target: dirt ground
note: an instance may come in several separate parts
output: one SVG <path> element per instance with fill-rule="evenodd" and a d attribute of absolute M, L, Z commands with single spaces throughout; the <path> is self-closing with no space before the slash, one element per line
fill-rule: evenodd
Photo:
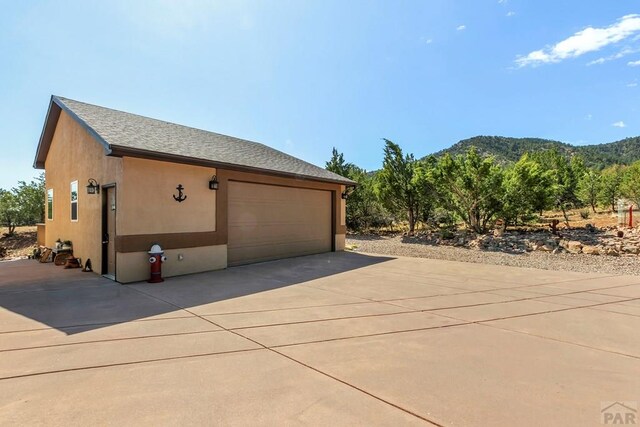
<path fill-rule="evenodd" d="M 0 258 L 2 260 L 25 258 L 29 255 L 32 255 L 34 249 L 37 248 L 37 228 L 34 226 L 25 226 L 23 227 L 17 227 L 14 235 L 9 237 L 4 234 L 8 232 L 8 228 L 0 228 L 0 248 L 4 248 L 6 248 L 6 255 Z M 0 249 L 0 256 L 3 251 Z"/>
<path fill-rule="evenodd" d="M 599 209 L 595 213 L 590 209 L 585 208 L 581 209 L 572 210 L 568 212 L 570 227 L 574 228 L 583 227 L 587 224 L 590 224 L 596 227 L 604 227 L 617 225 L 617 213 L 612 213 L 609 211 L 603 211 Z M 546 227 L 551 220 L 556 219 L 561 222 L 561 228 L 564 228 L 564 218 L 561 212 L 545 212 L 538 223 Z M 638 223 L 640 212 L 636 210 L 633 214 L 634 216 L 634 225 Z M 587 219 L 581 217 L 581 212 L 588 212 L 589 216 Z"/>

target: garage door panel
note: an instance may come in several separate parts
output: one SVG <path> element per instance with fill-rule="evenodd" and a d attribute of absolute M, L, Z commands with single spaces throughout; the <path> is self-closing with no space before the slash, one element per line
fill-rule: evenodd
<path fill-rule="evenodd" d="M 315 254 L 321 252 L 326 252 L 326 250 L 312 249 L 316 246 L 317 241 L 303 241 L 294 243 L 288 242 L 274 243 L 272 242 L 250 246 L 245 246 L 241 248 L 228 248 L 228 258 L 231 260 L 230 265 L 237 265 L 254 262 L 264 261 L 274 259 Z"/>
<path fill-rule="evenodd" d="M 280 244 L 319 240 L 317 239 L 326 240 L 328 238 L 323 231 L 322 227 L 311 229 L 307 225 L 293 226 L 286 224 L 275 226 L 246 227 L 242 225 L 237 226 L 243 229 L 231 232 L 237 234 L 247 234 L 247 238 L 238 245 L 232 242 L 233 239 L 229 239 L 229 247 L 235 247 L 256 246 L 262 244 Z M 291 238 L 295 236 L 295 241 Z"/>
<path fill-rule="evenodd" d="M 228 246 L 228 254 L 229 266 L 259 261 L 331 251 L 331 192 L 327 191 L 265 185 L 230 181 L 228 197 L 228 225 L 229 229 Z"/>

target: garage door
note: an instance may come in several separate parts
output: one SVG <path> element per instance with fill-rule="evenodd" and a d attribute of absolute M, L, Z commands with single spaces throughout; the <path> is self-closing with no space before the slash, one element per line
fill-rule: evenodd
<path fill-rule="evenodd" d="M 281 258 L 325 252 L 332 250 L 331 237 L 331 192 L 325 191 L 230 181 L 228 195 L 228 265 L 236 265 Z"/>

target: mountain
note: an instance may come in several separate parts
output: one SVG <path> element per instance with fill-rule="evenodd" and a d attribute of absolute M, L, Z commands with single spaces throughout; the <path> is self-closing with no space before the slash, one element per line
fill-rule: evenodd
<path fill-rule="evenodd" d="M 556 148 L 560 153 L 569 156 L 575 154 L 581 155 L 584 159 L 586 166 L 602 169 L 613 164 L 629 164 L 640 159 L 640 137 L 632 137 L 614 142 L 594 145 L 576 146 L 558 141 L 536 138 L 516 138 L 497 136 L 478 136 L 462 140 L 448 148 L 432 154 L 437 157 L 447 153 L 453 156 L 465 153 L 471 146 L 475 146 L 482 155 L 495 157 L 498 162 L 503 164 L 516 162 L 523 154 Z"/>

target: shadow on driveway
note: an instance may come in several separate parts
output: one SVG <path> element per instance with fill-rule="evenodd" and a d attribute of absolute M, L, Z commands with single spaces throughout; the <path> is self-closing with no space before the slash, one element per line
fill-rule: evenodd
<path fill-rule="evenodd" d="M 300 257 L 230 268 L 223 270 L 169 278 L 165 282 L 158 284 L 139 283 L 131 285 L 121 285 L 93 273 L 84 273 L 79 270 L 67 270 L 48 264 L 41 264 L 31 260 L 0 262 L 0 333 L 34 330 L 50 327 L 57 329 L 69 335 L 131 321 L 194 316 L 189 310 L 193 308 L 274 290 L 388 261 L 392 257 L 379 257 L 343 252 Z M 322 298 L 332 297 L 313 293 L 321 291 L 306 287 L 281 294 L 269 295 L 272 302 L 281 299 L 294 301 L 319 299 L 318 305 L 324 305 Z M 236 306 L 243 306 L 241 300 Z"/>

